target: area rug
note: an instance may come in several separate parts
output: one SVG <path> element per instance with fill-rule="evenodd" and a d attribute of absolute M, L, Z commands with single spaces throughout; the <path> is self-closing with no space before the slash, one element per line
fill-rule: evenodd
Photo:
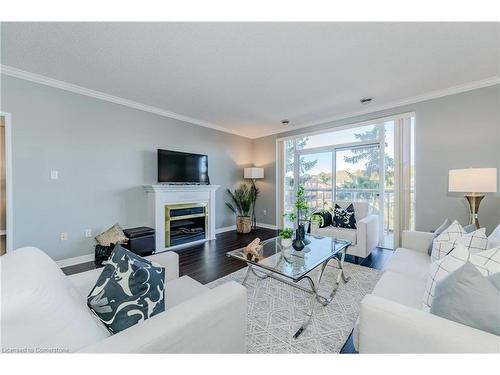
<path fill-rule="evenodd" d="M 306 330 L 296 340 L 292 337 L 305 319 L 311 295 L 306 292 L 271 278 L 259 279 L 251 273 L 246 285 L 248 302 L 247 309 L 247 352 L 252 353 L 339 353 L 355 324 L 363 297 L 371 292 L 382 274 L 382 271 L 345 262 L 344 267 L 346 274 L 352 278 L 345 285 L 342 281 L 333 300 L 327 307 L 316 303 L 312 320 Z M 333 264 L 326 267 L 321 284 L 320 290 L 324 296 L 328 295 L 339 271 Z M 247 267 L 210 283 L 206 286 L 212 288 L 232 280 L 241 283 L 246 273 Z M 311 274 L 315 280 L 319 271 L 315 270 Z M 307 281 L 302 280 L 300 284 L 309 287 Z"/>

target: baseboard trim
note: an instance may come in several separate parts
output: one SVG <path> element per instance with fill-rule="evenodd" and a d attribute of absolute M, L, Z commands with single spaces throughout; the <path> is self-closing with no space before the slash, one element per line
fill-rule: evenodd
<path fill-rule="evenodd" d="M 279 228 L 275 225 L 268 224 L 262 223 L 257 223 L 257 227 L 261 227 L 263 228 L 276 230 Z"/>
<path fill-rule="evenodd" d="M 70 266 L 87 262 L 92 261 L 94 261 L 96 255 L 92 254 L 87 254 L 81 256 L 69 258 L 57 261 L 56 260 L 57 265 L 61 268 Z"/>
<path fill-rule="evenodd" d="M 236 225 L 232 225 L 232 226 L 223 227 L 219 228 L 216 229 L 216 234 L 218 234 L 234 230 L 236 230 Z"/>
<path fill-rule="evenodd" d="M 83 263 L 91 261 L 94 261 L 96 255 L 92 254 L 87 254 L 81 256 L 69 258 L 57 261 L 56 260 L 57 265 L 61 268 Z M 223 227 L 216 229 L 216 234 L 222 233 L 230 231 L 236 230 L 236 224 L 231 226 Z M 262 223 L 257 223 L 257 226 L 263 228 L 276 230 L 278 226 Z M 181 247 L 185 247 L 184 245 L 188 246 L 194 244 L 192 243 L 187 244 L 179 245 Z M 167 249 L 170 250 L 176 248 L 178 248 L 178 246 Z M 200 243 L 206 240 L 199 240 Z"/>

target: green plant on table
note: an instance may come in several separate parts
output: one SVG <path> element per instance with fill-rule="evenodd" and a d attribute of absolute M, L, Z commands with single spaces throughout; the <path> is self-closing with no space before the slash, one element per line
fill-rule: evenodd
<path fill-rule="evenodd" d="M 291 239 L 293 234 L 293 230 L 290 228 L 285 228 L 279 232 L 279 236 L 283 239 Z"/>
<path fill-rule="evenodd" d="M 305 197 L 305 190 L 303 186 L 299 186 L 297 191 L 295 204 L 294 205 L 294 211 L 283 215 L 293 222 L 297 219 L 297 226 L 303 222 L 309 220 L 309 205 Z"/>

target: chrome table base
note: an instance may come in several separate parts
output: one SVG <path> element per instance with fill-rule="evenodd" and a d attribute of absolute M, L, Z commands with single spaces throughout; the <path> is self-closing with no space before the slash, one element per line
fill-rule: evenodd
<path fill-rule="evenodd" d="M 309 308 L 307 313 L 307 317 L 301 326 L 293 336 L 295 339 L 299 337 L 301 333 L 305 330 L 310 323 L 314 312 L 315 302 L 319 302 L 323 306 L 327 306 L 332 301 L 335 294 L 338 289 L 341 280 L 345 283 L 349 282 L 350 277 L 345 274 L 344 267 L 345 251 L 342 251 L 340 259 L 336 256 L 325 261 L 321 264 L 321 268 L 316 283 L 308 274 L 295 282 L 291 282 L 283 277 L 276 276 L 273 272 L 256 271 L 253 265 L 249 265 L 244 279 L 241 285 L 245 285 L 251 272 L 260 279 L 264 279 L 269 277 L 285 283 L 299 289 L 311 294 L 311 298 L 309 302 Z M 336 280 L 336 282 L 327 298 L 319 293 L 319 287 L 326 267 L 331 259 L 336 259 L 339 271 Z M 296 283 L 304 279 L 306 279 L 309 283 L 310 289 Z"/>

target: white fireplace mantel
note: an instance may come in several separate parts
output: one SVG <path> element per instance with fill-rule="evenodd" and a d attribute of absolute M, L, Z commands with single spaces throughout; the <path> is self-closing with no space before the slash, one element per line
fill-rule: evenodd
<path fill-rule="evenodd" d="M 208 206 L 208 218 L 207 239 L 215 239 L 215 192 L 221 186 L 217 185 L 177 185 L 155 184 L 143 186 L 148 194 L 148 210 L 150 221 L 154 223 L 155 231 L 156 251 L 161 251 L 173 249 L 175 247 L 165 248 L 165 206 L 171 204 L 206 203 Z"/>

